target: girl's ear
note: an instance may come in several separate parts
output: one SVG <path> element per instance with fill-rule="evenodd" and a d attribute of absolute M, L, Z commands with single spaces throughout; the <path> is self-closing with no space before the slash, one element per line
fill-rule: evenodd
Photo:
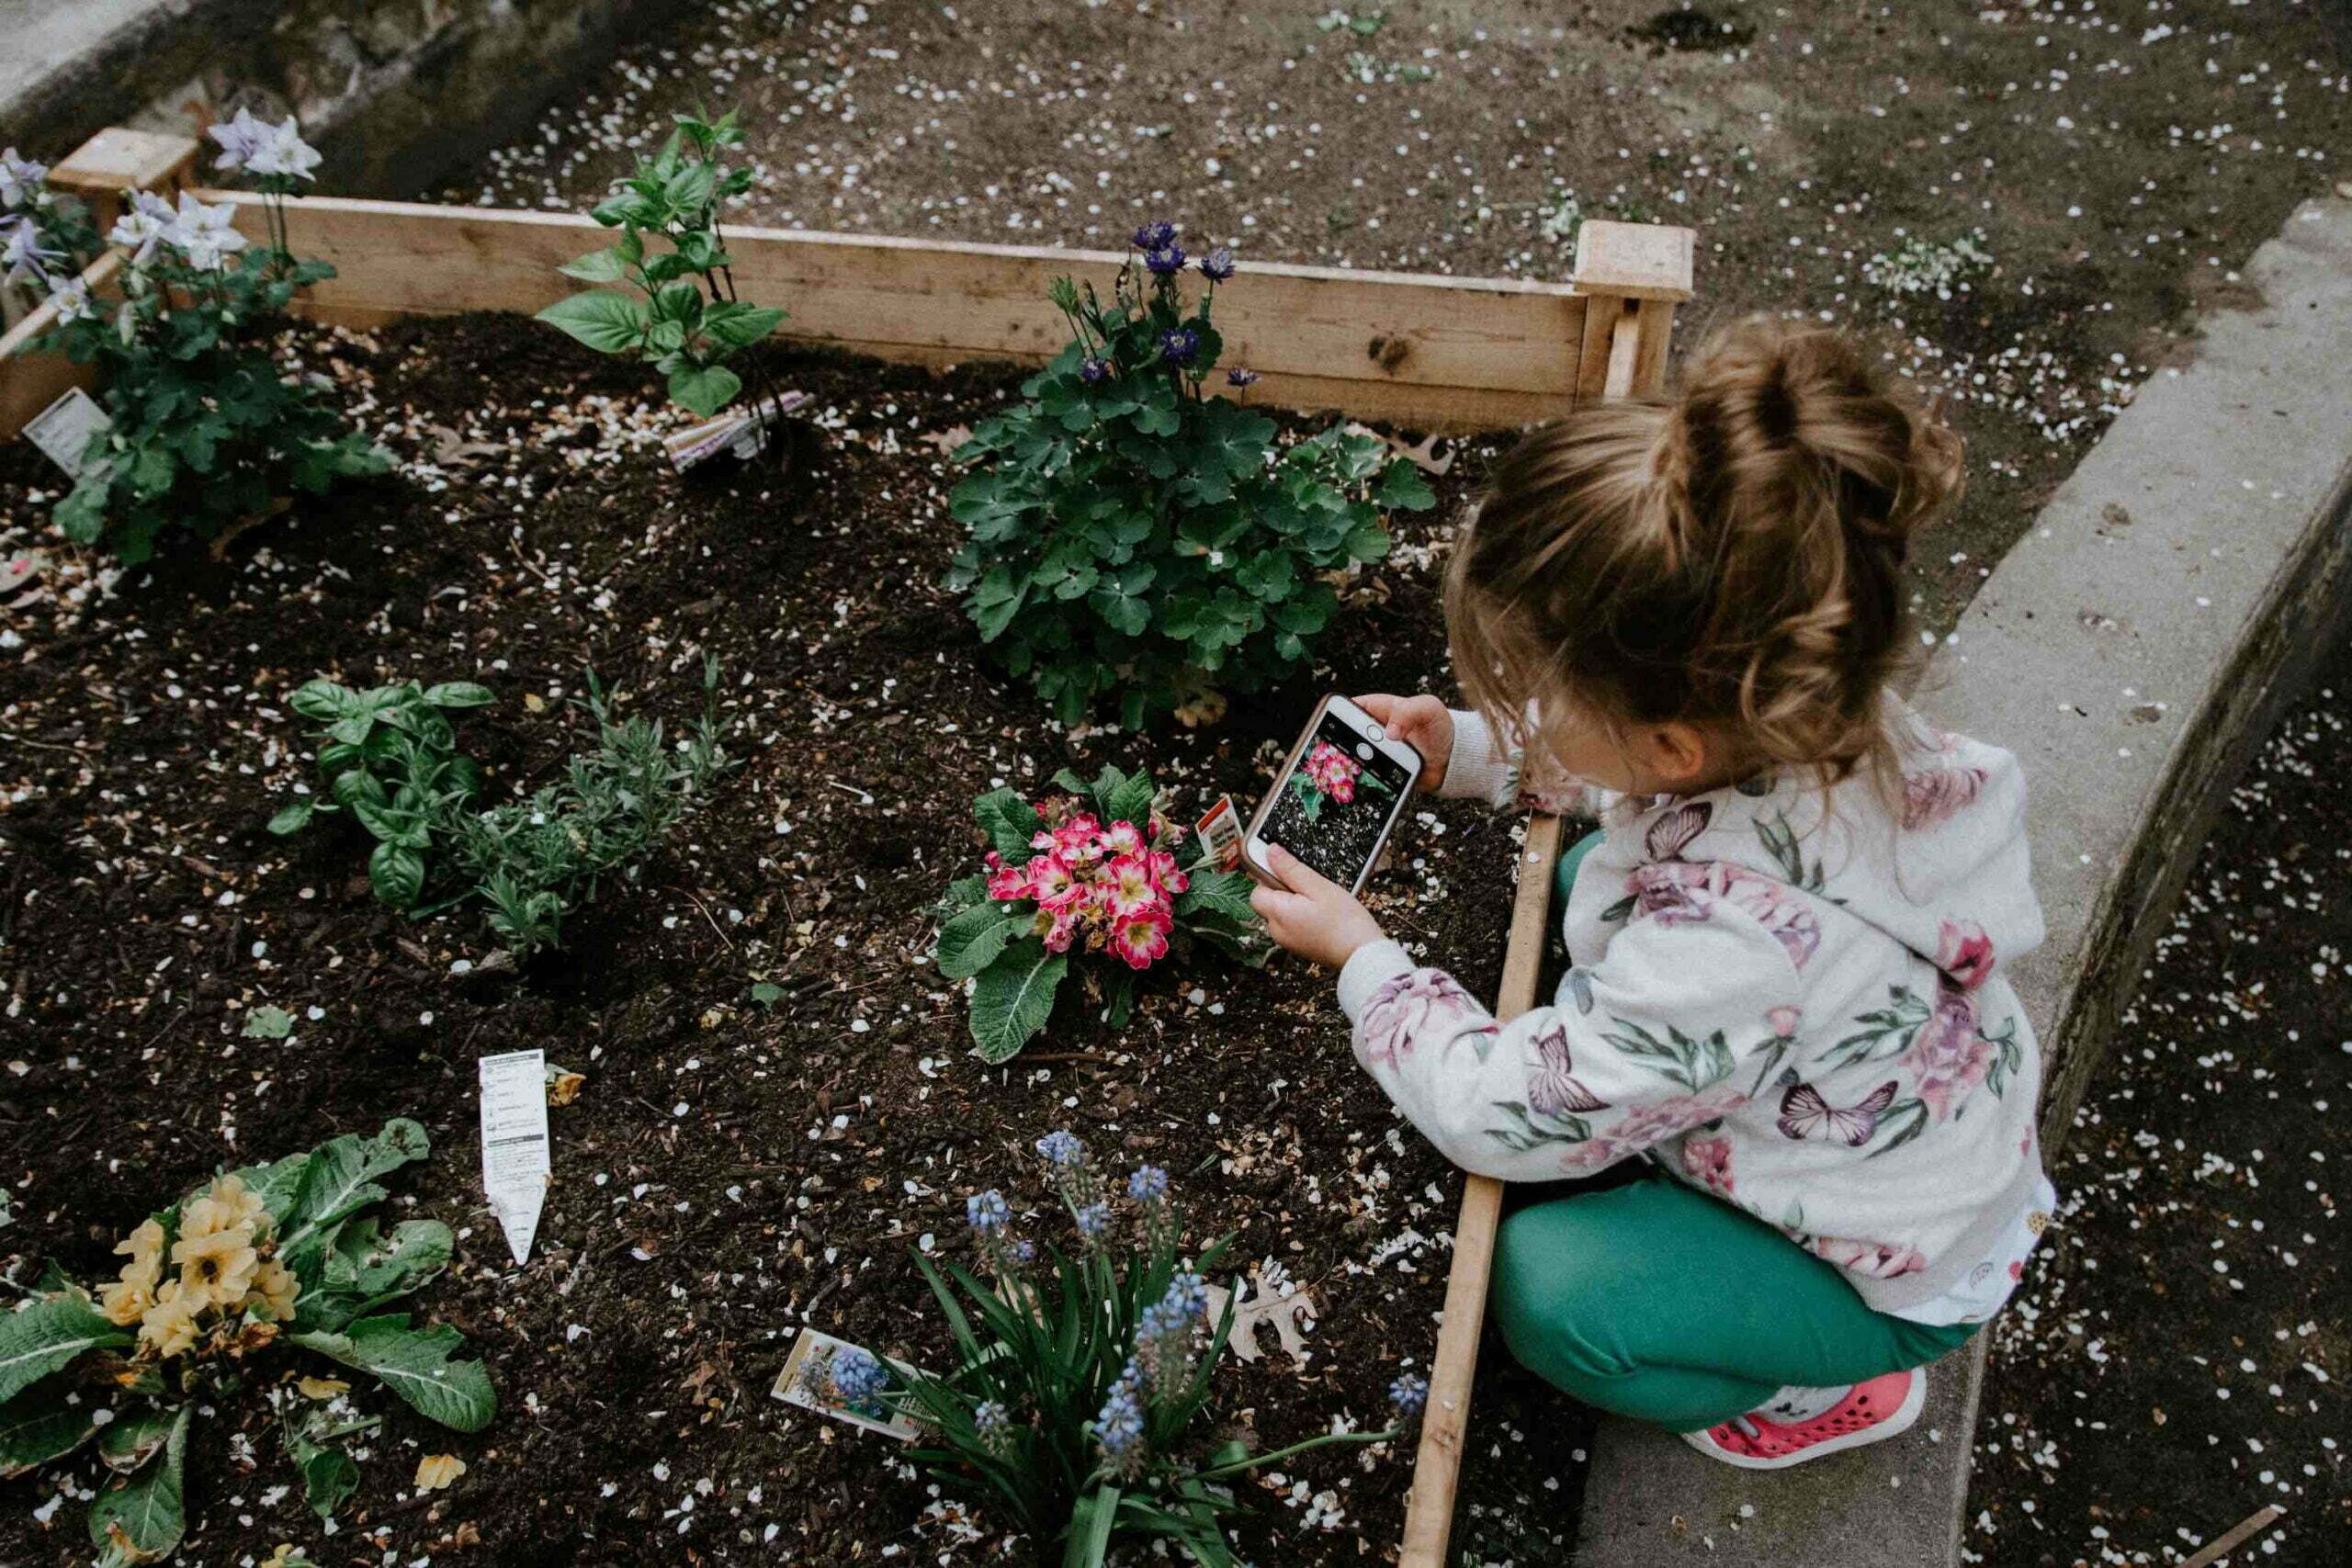
<path fill-rule="evenodd" d="M 1690 723 L 1676 721 L 1642 727 L 1635 735 L 1644 769 L 1669 793 L 1685 793 L 1702 784 L 1710 774 L 1711 750 L 1705 732 Z"/>

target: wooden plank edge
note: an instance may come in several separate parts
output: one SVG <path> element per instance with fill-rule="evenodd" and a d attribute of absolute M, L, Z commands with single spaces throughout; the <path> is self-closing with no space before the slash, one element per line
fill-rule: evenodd
<path fill-rule="evenodd" d="M 1502 1183 L 1488 1177 L 1468 1176 L 1457 1222 L 1443 1314 L 1434 1355 L 1398 1568 L 1445 1568 L 1478 1348 L 1482 1338 L 1495 1236 L 1500 1218 Z M 1548 932 L 1553 874 L 1562 849 L 1563 819 L 1550 815 L 1532 818 L 1523 850 L 1496 1015 L 1506 1022 L 1532 1007 Z"/>

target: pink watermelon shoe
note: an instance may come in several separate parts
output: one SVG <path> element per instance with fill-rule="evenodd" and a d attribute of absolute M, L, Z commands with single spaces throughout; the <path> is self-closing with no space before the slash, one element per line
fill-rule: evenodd
<path fill-rule="evenodd" d="M 1913 1426 L 1924 1406 L 1926 1389 L 1924 1370 L 1886 1374 L 1855 1385 L 1838 1402 L 1815 1417 L 1786 1424 L 1755 1412 L 1702 1431 L 1680 1434 L 1685 1443 L 1729 1465 L 1756 1470 L 1780 1469 L 1898 1436 Z"/>

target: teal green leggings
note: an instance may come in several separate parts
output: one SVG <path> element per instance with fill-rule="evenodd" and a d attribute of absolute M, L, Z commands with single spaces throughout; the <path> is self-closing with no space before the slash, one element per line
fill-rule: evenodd
<path fill-rule="evenodd" d="M 1928 1326 L 1872 1311 L 1835 1268 L 1743 1212 L 1659 1173 L 1624 1185 L 1532 1204 L 1510 1215 L 1500 1226 L 1494 1267 L 1491 1303 L 1503 1338 L 1516 1359 L 1545 1380 L 1589 1405 L 1683 1432 L 1702 1429 L 1759 1407 L 1783 1385 L 1838 1386 L 1925 1364 L 1964 1344 L 1980 1325 Z M 1563 887 L 1594 840 L 1588 838 L 1563 856 Z"/>

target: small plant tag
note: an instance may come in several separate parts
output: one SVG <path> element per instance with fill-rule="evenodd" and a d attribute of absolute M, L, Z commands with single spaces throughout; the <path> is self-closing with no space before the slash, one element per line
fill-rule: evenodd
<path fill-rule="evenodd" d="M 775 1399 L 906 1443 L 921 1434 L 914 1421 L 876 1395 L 845 1401 L 834 1394 L 829 1371 L 836 1357 L 848 1353 L 888 1368 L 894 1374 L 889 1382 L 896 1383 L 899 1373 L 912 1370 L 814 1329 L 802 1328 L 771 1392 Z"/>
<path fill-rule="evenodd" d="M 111 419 L 82 388 L 70 388 L 27 423 L 23 431 L 35 446 L 69 475 L 79 479 L 89 465 L 88 450 L 93 441 L 111 429 Z"/>
<path fill-rule="evenodd" d="M 482 1177 L 486 1195 L 500 1222 L 515 1265 L 526 1263 L 541 1212 L 551 1167 L 547 1110 L 546 1066 L 542 1050 L 535 1049 L 485 1056 L 479 1061 Z"/>
<path fill-rule="evenodd" d="M 1243 832 L 1238 812 L 1229 795 L 1220 795 L 1216 803 L 1196 825 L 1196 831 L 1205 855 L 1223 870 L 1234 873 L 1241 870 L 1243 863 Z"/>
<path fill-rule="evenodd" d="M 664 436 L 663 444 L 675 472 L 681 474 L 722 451 L 729 451 L 740 458 L 748 459 L 757 454 L 770 423 L 808 402 L 808 394 L 793 390 L 762 403 L 757 412 L 744 411 L 729 413 Z"/>

